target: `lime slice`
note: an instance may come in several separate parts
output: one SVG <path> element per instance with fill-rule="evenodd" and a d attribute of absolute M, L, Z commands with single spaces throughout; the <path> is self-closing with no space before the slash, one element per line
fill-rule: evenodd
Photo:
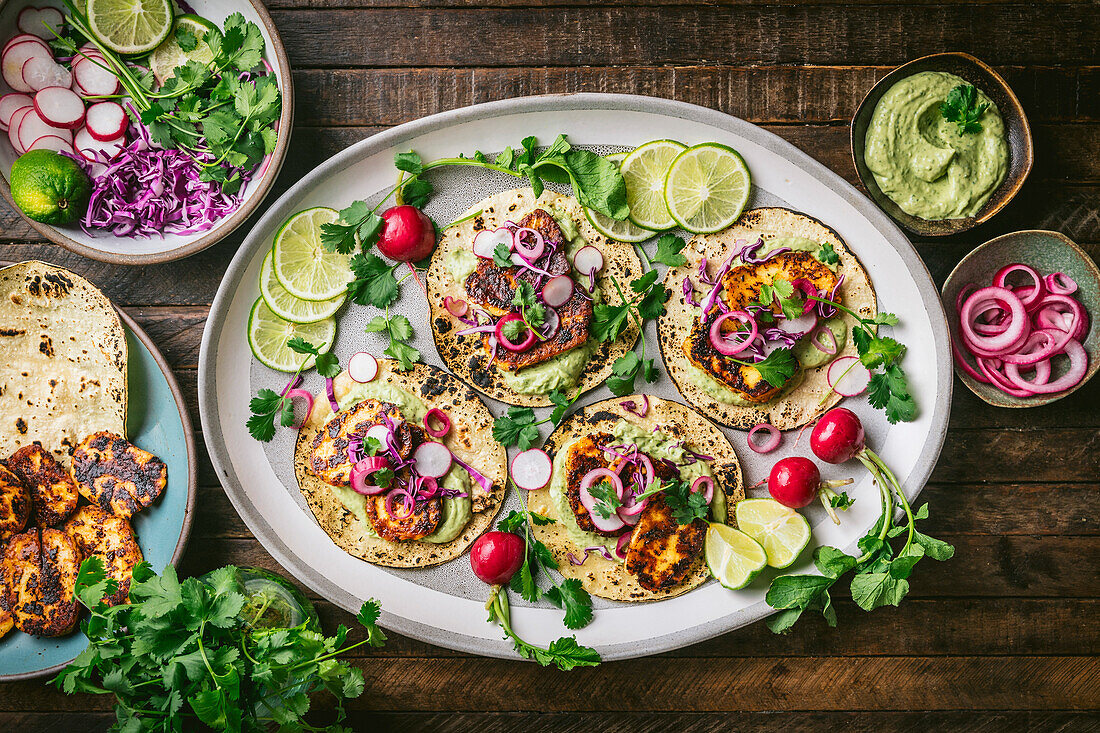
<path fill-rule="evenodd" d="M 745 533 L 761 544 L 766 551 L 768 565 L 775 568 L 786 568 L 794 562 L 809 543 L 811 535 L 811 529 L 807 520 L 795 510 L 789 508 L 770 498 L 744 499 L 736 505 L 735 514 L 738 527 Z"/>
<path fill-rule="evenodd" d="M 185 14 L 176 19 L 172 32 L 167 39 L 158 46 L 149 57 L 150 66 L 157 81 L 161 84 L 174 75 L 174 70 L 192 60 L 208 65 L 214 58 L 214 54 L 203 38 L 209 30 L 220 32 L 217 26 L 207 19 L 195 15 Z M 191 51 L 184 51 L 177 39 L 182 29 L 194 36 L 195 44 Z"/>
<path fill-rule="evenodd" d="M 665 179 L 671 163 L 687 147 L 674 140 L 658 140 L 643 144 L 628 154 L 621 163 L 620 170 L 626 183 L 627 199 L 630 209 L 630 220 L 639 227 L 655 231 L 670 229 L 676 226 L 676 222 L 672 217 L 665 202 L 664 191 Z"/>
<path fill-rule="evenodd" d="M 260 277 L 260 293 L 266 305 L 278 317 L 296 324 L 308 324 L 317 322 L 333 316 L 346 301 L 346 292 L 328 301 L 307 301 L 296 298 L 284 289 L 275 276 L 273 266 L 273 255 L 269 252 L 262 265 Z"/>
<path fill-rule="evenodd" d="M 336 222 L 339 215 L 336 210 L 324 207 L 316 207 L 293 214 L 275 235 L 273 251 L 273 263 L 274 273 L 279 282 L 293 297 L 311 301 L 324 301 L 333 299 L 345 292 L 352 275 L 349 264 L 351 256 L 328 251 L 321 245 L 321 224 Z"/>
<path fill-rule="evenodd" d="M 117 53 L 125 55 L 143 55 L 157 48 L 172 32 L 174 12 L 171 0 L 87 0 L 86 13 L 90 29 L 103 44 Z"/>
<path fill-rule="evenodd" d="M 692 233 L 715 233 L 730 226 L 739 218 L 749 198 L 751 178 L 745 162 L 735 150 L 719 143 L 704 143 L 685 150 L 671 163 L 664 185 L 664 196 L 669 212 L 679 226 Z"/>
<path fill-rule="evenodd" d="M 313 324 L 293 324 L 278 317 L 268 307 L 260 297 L 254 304 L 249 315 L 248 330 L 248 341 L 254 356 L 267 367 L 284 372 L 296 372 L 303 363 L 303 355 L 293 351 L 286 344 L 292 337 L 299 336 L 316 347 L 320 353 L 325 353 L 331 348 L 336 332 L 335 319 L 331 317 Z M 303 368 L 308 369 L 314 365 L 315 357 L 309 356 Z"/>
<path fill-rule="evenodd" d="M 628 219 L 620 220 L 615 220 L 589 208 L 585 207 L 584 212 L 588 220 L 597 231 L 612 240 L 627 243 L 636 243 L 645 241 L 653 236 L 652 231 L 638 227 Z M 627 153 L 621 152 L 602 156 L 607 160 L 617 165 L 626 157 Z"/>
<path fill-rule="evenodd" d="M 738 590 L 748 585 L 767 565 L 767 554 L 760 544 L 745 533 L 724 524 L 712 523 L 708 529 L 705 541 L 705 557 L 710 572 L 723 586 L 732 590 Z"/>

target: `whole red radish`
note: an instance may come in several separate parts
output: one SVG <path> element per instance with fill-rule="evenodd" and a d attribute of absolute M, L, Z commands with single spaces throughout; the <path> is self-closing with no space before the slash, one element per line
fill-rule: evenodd
<path fill-rule="evenodd" d="M 819 470 L 813 462 L 803 457 L 788 457 L 776 462 L 772 468 L 768 480 L 768 489 L 774 499 L 785 506 L 792 508 L 802 508 L 808 505 L 816 498 L 821 482 Z"/>
<path fill-rule="evenodd" d="M 403 262 L 417 262 L 431 255 L 436 243 L 436 231 L 433 223 L 422 211 L 410 205 L 401 205 L 390 208 L 382 214 L 383 226 L 377 244 L 379 251 L 392 260 Z"/>
<path fill-rule="evenodd" d="M 827 463 L 836 464 L 843 463 L 860 456 L 865 450 L 865 431 L 859 419 L 852 411 L 845 408 L 835 408 L 824 414 L 812 430 L 810 441 L 811 449 L 816 456 Z"/>
<path fill-rule="evenodd" d="M 525 553 L 525 541 L 515 533 L 499 531 L 490 531 L 478 538 L 471 548 L 470 559 L 472 570 L 479 579 L 490 585 L 505 585 L 523 564 Z"/>

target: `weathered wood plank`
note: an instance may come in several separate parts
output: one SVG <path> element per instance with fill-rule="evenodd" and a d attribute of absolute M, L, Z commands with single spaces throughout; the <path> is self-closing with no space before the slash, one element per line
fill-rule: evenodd
<path fill-rule="evenodd" d="M 757 123 L 849 123 L 861 99 L 892 66 L 766 66 L 586 67 L 545 68 L 299 69 L 295 71 L 295 94 L 300 106 L 299 123 L 313 125 L 393 125 L 449 109 L 520 96 L 581 92 L 638 94 L 673 99 L 708 107 Z M 1081 122 L 1100 118 L 1100 68 L 1079 68 L 1010 66 L 999 69 L 1022 100 L 1032 123 L 1068 121 Z"/>
<path fill-rule="evenodd" d="M 964 48 L 991 64 L 1044 65 L 1095 64 L 1100 44 L 1094 31 L 1095 5 L 1084 3 L 1061 6 L 1054 13 L 1042 5 L 837 7 L 795 5 L 774 7 L 765 12 L 746 7 L 589 8 L 579 7 L 552 8 L 533 13 L 523 9 L 339 9 L 320 11 L 275 10 L 272 14 L 294 67 L 407 66 L 499 66 L 644 65 L 720 63 L 891 65 L 948 48 Z M 401 29 L 400 33 L 379 33 L 379 29 Z"/>

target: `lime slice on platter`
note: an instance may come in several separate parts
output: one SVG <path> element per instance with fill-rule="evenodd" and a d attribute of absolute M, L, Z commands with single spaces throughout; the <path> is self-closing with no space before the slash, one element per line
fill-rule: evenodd
<path fill-rule="evenodd" d="M 294 297 L 281 285 L 275 276 L 273 264 L 273 253 L 269 252 L 263 263 L 259 280 L 261 296 L 267 306 L 276 316 L 292 323 L 305 324 L 316 323 L 332 316 L 337 312 L 346 300 L 346 292 L 330 300 L 322 301 L 308 301 Z"/>
<path fill-rule="evenodd" d="M 732 590 L 739 590 L 748 585 L 767 565 L 767 556 L 763 547 L 755 540 L 745 533 L 724 524 L 712 523 L 707 530 L 704 549 L 706 561 L 711 574 L 725 587 Z"/>
<path fill-rule="evenodd" d="M 266 305 L 263 298 L 259 298 L 252 307 L 248 323 L 248 342 L 254 356 L 267 367 L 284 372 L 295 372 L 302 366 L 303 356 L 288 347 L 287 342 L 297 335 L 317 347 L 319 353 L 327 353 L 333 344 L 336 332 L 336 321 L 331 317 L 312 324 L 295 324 L 277 317 Z M 312 368 L 316 358 L 311 355 L 306 360 L 303 369 Z"/>
<path fill-rule="evenodd" d="M 671 163 L 664 184 L 664 197 L 669 213 L 678 225 L 688 232 L 702 234 L 718 232 L 732 225 L 740 216 L 748 200 L 751 186 L 751 176 L 743 159 L 735 150 L 719 143 L 704 143 L 684 150 Z"/>
<path fill-rule="evenodd" d="M 644 229 L 631 222 L 629 218 L 622 220 L 615 220 L 589 208 L 585 207 L 584 212 L 588 220 L 597 231 L 612 240 L 625 243 L 640 243 L 650 238 L 655 234 L 650 230 Z M 620 152 L 602 156 L 607 160 L 617 165 L 629 154 L 625 152 Z"/>
<path fill-rule="evenodd" d="M 673 228 L 678 223 L 672 217 L 665 201 L 664 190 L 666 176 L 674 159 L 686 149 L 685 145 L 673 140 L 656 140 L 642 145 L 630 152 L 621 162 L 620 169 L 626 184 L 628 204 L 630 208 L 630 220 L 639 227 L 653 231 L 661 231 Z"/>
<path fill-rule="evenodd" d="M 336 210 L 325 207 L 316 207 L 293 214 L 275 235 L 272 254 L 274 275 L 289 294 L 296 298 L 311 301 L 329 301 L 344 293 L 352 275 L 349 263 L 352 256 L 326 250 L 321 243 L 321 225 L 335 222 L 340 214 Z"/>
<path fill-rule="evenodd" d="M 760 544 L 766 552 L 768 565 L 779 569 L 790 567 L 810 542 L 811 530 L 809 523 L 800 513 L 769 498 L 742 499 L 736 506 L 735 511 L 737 527 Z"/>
<path fill-rule="evenodd" d="M 129 56 L 142 55 L 154 50 L 172 33 L 174 12 L 171 0 L 87 0 L 85 11 L 90 29 L 103 44 L 117 53 Z"/>
<path fill-rule="evenodd" d="M 213 30 L 221 33 L 216 24 L 202 17 L 186 13 L 176 18 L 171 34 L 150 54 L 149 64 L 157 81 L 161 84 L 174 75 L 174 70 L 192 60 L 208 65 L 214 58 L 214 54 L 204 39 L 207 32 Z M 195 44 L 191 51 L 186 51 L 182 48 L 178 39 L 181 29 L 194 36 Z"/>

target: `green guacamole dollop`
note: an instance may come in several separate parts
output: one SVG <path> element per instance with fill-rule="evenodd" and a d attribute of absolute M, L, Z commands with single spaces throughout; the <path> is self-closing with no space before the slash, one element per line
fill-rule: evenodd
<path fill-rule="evenodd" d="M 1007 171 L 1008 153 L 1003 120 L 995 104 L 979 89 L 976 94 L 978 103 L 988 105 L 978 120 L 981 131 L 960 134 L 957 124 L 943 117 L 939 108 L 953 88 L 969 83 L 954 74 L 928 71 L 915 74 L 896 83 L 882 96 L 875 108 L 865 138 L 865 161 L 880 189 L 906 213 L 928 220 L 962 218 L 976 215 L 1003 180 Z"/>

